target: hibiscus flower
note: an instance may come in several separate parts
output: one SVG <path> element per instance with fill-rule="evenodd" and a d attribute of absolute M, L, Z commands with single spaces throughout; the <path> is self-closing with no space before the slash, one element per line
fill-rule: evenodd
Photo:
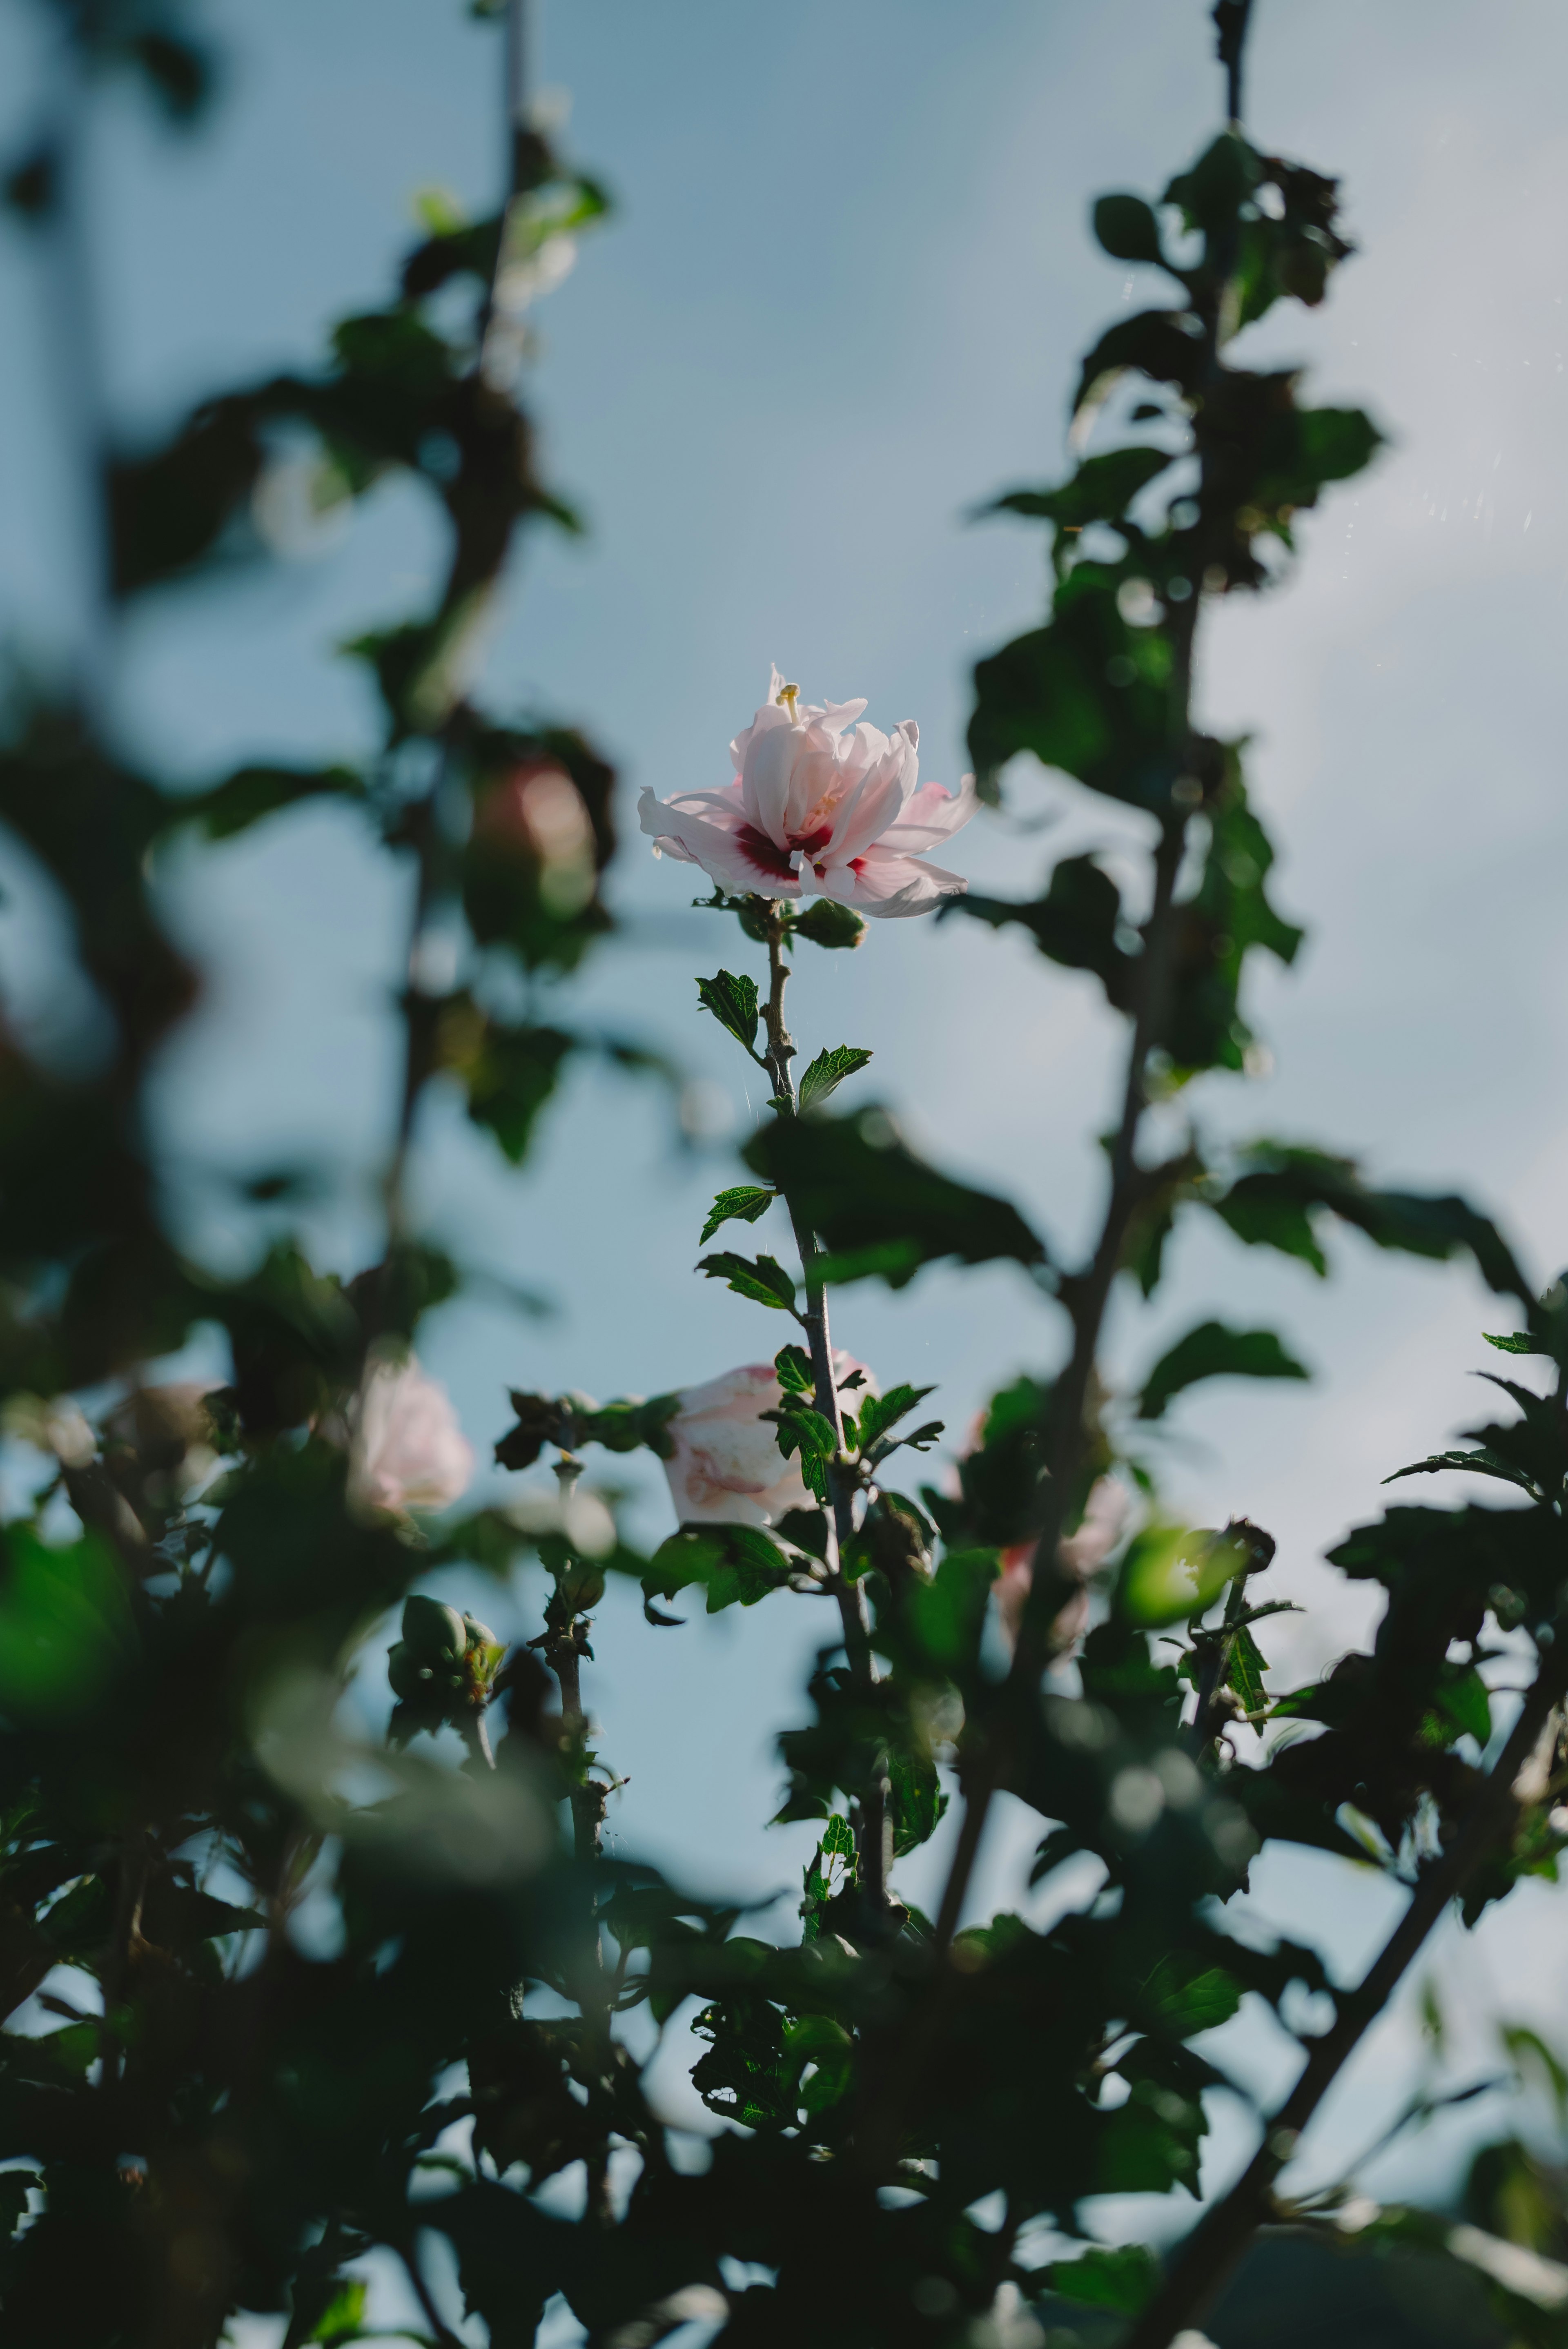
<path fill-rule="evenodd" d="M 918 727 L 903 720 L 890 736 L 859 720 L 865 700 L 822 706 L 805 704 L 773 668 L 768 701 L 730 747 L 736 776 L 724 790 L 690 792 L 662 802 L 645 789 L 639 803 L 640 823 L 660 852 L 699 865 L 725 890 L 789 898 L 816 892 L 875 917 L 921 914 L 968 886 L 964 878 L 925 860 L 919 852 L 937 846 L 968 822 L 979 802 L 970 776 L 955 794 L 933 782 L 917 787 Z"/>

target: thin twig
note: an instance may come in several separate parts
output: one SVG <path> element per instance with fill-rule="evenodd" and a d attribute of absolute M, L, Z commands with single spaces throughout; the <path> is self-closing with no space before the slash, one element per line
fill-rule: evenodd
<path fill-rule="evenodd" d="M 1513 1827 L 1519 1807 L 1514 1785 L 1537 1745 L 1551 1713 L 1568 1689 L 1568 1615 L 1555 1624 L 1555 1635 L 1498 1762 L 1476 1794 L 1450 1848 L 1418 1880 L 1408 1908 L 1358 1987 L 1338 1998 L 1335 2024 L 1311 2045 L 1298 2081 L 1264 2130 L 1263 2144 L 1238 2182 L 1190 2234 L 1161 2287 L 1128 2335 L 1122 2349 L 1166 2349 L 1172 2337 L 1202 2313 L 1267 2212 L 1275 2178 L 1295 2152 L 1301 2134 L 1450 1901 L 1461 1893 L 1479 1865 Z"/>

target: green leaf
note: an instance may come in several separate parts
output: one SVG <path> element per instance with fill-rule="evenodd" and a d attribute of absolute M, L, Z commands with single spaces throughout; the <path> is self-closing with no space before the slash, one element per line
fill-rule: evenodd
<path fill-rule="evenodd" d="M 1094 521 L 1118 521 L 1137 495 L 1173 462 L 1171 451 L 1136 445 L 1085 460 L 1070 478 L 1054 490 L 1018 490 L 1001 496 L 983 511 L 1049 520 L 1068 531 L 1078 532 Z"/>
<path fill-rule="evenodd" d="M 902 1288 L 922 1265 L 952 1255 L 970 1264 L 1006 1257 L 1030 1267 L 1044 1262 L 1044 1247 L 1008 1203 L 944 1175 L 911 1152 L 883 1112 L 867 1109 L 850 1118 L 823 1117 L 771 1124 L 755 1135 L 743 1154 L 753 1170 L 778 1185 L 803 1222 L 819 1235 L 830 1253 L 813 1268 L 813 1282 L 843 1281 L 876 1275 Z"/>
<path fill-rule="evenodd" d="M 1121 374 L 1133 369 L 1190 396 L 1199 388 L 1204 364 L 1204 345 L 1198 320 L 1185 310 L 1157 309 L 1137 314 L 1110 326 L 1084 360 L 1070 409 L 1075 416 Z"/>
<path fill-rule="evenodd" d="M 854 1838 L 847 1819 L 834 1813 L 825 1822 L 820 1848 L 824 1857 L 837 1854 L 852 1863 L 857 1856 Z"/>
<path fill-rule="evenodd" d="M 831 1421 L 812 1407 L 802 1402 L 787 1402 L 782 1410 L 759 1413 L 760 1418 L 776 1423 L 778 1448 L 786 1459 L 799 1451 L 803 1463 L 809 1459 L 830 1460 L 837 1454 L 838 1441 Z"/>
<path fill-rule="evenodd" d="M 508 1024 L 484 1011 L 465 990 L 437 1003 L 421 999 L 420 1018 L 429 1022 L 435 1064 L 456 1078 L 466 1093 L 469 1116 L 473 1123 L 489 1130 L 511 1164 L 521 1164 L 530 1149 L 538 1120 L 555 1092 L 568 1059 L 579 1046 L 577 1038 L 555 1028 Z"/>
<path fill-rule="evenodd" d="M 1505 1461 L 1485 1447 L 1467 1452 L 1455 1450 L 1437 1454 L 1405 1466 L 1382 1481 L 1386 1484 L 1414 1475 L 1452 1471 L 1475 1474 L 1504 1481 L 1532 1494 L 1535 1482 L 1525 1472 Z"/>
<path fill-rule="evenodd" d="M 1234 1543 L 1211 1529 L 1194 1529 L 1157 1523 L 1140 1530 L 1128 1548 L 1118 1579 L 1117 1600 L 1120 1612 L 1132 1623 L 1149 1630 L 1202 1614 L 1244 1564 L 1244 1555 Z"/>
<path fill-rule="evenodd" d="M 1097 200 L 1091 214 L 1094 237 L 1110 257 L 1124 261 L 1161 263 L 1162 259 L 1157 222 L 1150 207 L 1143 199 L 1126 193 L 1110 193 Z"/>
<path fill-rule="evenodd" d="M 872 1056 L 869 1050 L 841 1046 L 822 1050 L 802 1074 L 799 1087 L 799 1104 L 801 1110 L 826 1100 L 844 1079 L 866 1066 Z"/>
<path fill-rule="evenodd" d="M 785 1393 L 814 1393 L 815 1381 L 810 1359 L 799 1346 L 787 1345 L 775 1357 L 775 1369 L 781 1388 Z"/>
<path fill-rule="evenodd" d="M 1546 1350 L 1538 1346 L 1528 1333 L 1513 1333 L 1497 1334 L 1482 1332 L 1484 1341 L 1497 1350 L 1514 1355 L 1543 1355 Z"/>
<path fill-rule="evenodd" d="M 361 2337 L 366 2328 L 366 2283 L 360 2280 L 339 2279 L 335 2284 L 329 2302 L 304 2339 L 310 2344 L 322 2344 L 322 2349 L 333 2349 Z"/>
<path fill-rule="evenodd" d="M 734 1604 L 751 1606 L 788 1582 L 792 1566 L 775 1542 L 758 1528 L 737 1524 L 707 1524 L 684 1526 L 660 1545 L 649 1561 L 643 1587 L 645 1599 L 670 1599 L 695 1584 L 707 1588 L 707 1611 L 714 1614 Z"/>
<path fill-rule="evenodd" d="M 723 1278 L 735 1293 L 773 1309 L 795 1312 L 795 1282 L 789 1274 L 773 1258 L 764 1255 L 753 1261 L 727 1251 L 714 1253 L 699 1260 L 696 1269 L 710 1278 Z"/>
<path fill-rule="evenodd" d="M 366 797 L 364 781 L 356 771 L 344 767 L 307 770 L 254 765 L 239 770 L 216 785 L 176 803 L 178 822 L 197 823 L 210 840 L 232 838 L 276 812 L 327 797 L 362 802 Z"/>
<path fill-rule="evenodd" d="M 696 985 L 701 1003 L 755 1060 L 760 1060 L 754 1048 L 759 1016 L 758 992 L 755 981 L 748 975 L 737 976 L 722 969 L 711 979 L 697 978 Z"/>
<path fill-rule="evenodd" d="M 5 1567 L 0 1578 L 0 1707 L 24 1722 L 60 1720 L 89 1710 L 111 1678 L 129 1665 L 138 1651 L 137 1635 L 127 1596 L 125 1572 L 100 1537 L 90 1531 L 68 1547 L 46 1545 L 27 1525 L 15 1522 L 5 1529 Z"/>
<path fill-rule="evenodd" d="M 1492 1725 L 1489 1692 L 1478 1671 L 1472 1666 L 1460 1666 L 1446 1662 L 1442 1669 L 1442 1682 L 1435 1692 L 1435 1710 L 1453 1735 L 1469 1734 L 1484 1749 L 1490 1740 Z"/>
<path fill-rule="evenodd" d="M 1186 765 L 1169 738 L 1170 637 L 1159 627 L 1135 628 L 1122 616 L 1112 575 L 1083 563 L 1057 590 L 1051 624 L 1019 637 L 975 666 L 975 706 L 968 731 L 970 752 L 983 795 L 997 799 L 1001 769 L 1016 754 L 1026 752 L 1114 799 L 1159 812 L 1171 809 L 1172 791 Z"/>
<path fill-rule="evenodd" d="M 822 949 L 848 950 L 859 947 L 867 933 L 867 924 L 852 908 L 825 897 L 817 897 L 807 911 L 793 917 L 788 934 L 792 937 L 804 937 Z"/>
<path fill-rule="evenodd" d="M 1483 1278 L 1496 1293 L 1515 1296 L 1532 1311 L 1536 1302 L 1513 1257 L 1493 1225 L 1457 1195 L 1439 1195 L 1375 1190 L 1364 1183 L 1355 1162 L 1308 1147 L 1261 1140 L 1239 1154 L 1240 1171 L 1228 1188 L 1207 1202 L 1239 1239 L 1249 1245 L 1266 1245 L 1304 1259 L 1321 1274 L 1327 1266 L 1314 1228 L 1314 1213 L 1326 1209 L 1361 1231 L 1379 1247 L 1445 1261 L 1463 1248 L 1471 1255 Z"/>
<path fill-rule="evenodd" d="M 970 894 L 948 901 L 953 912 L 986 922 L 994 927 L 1015 922 L 1031 931 L 1039 951 L 1063 967 L 1092 972 L 1101 979 L 1113 1008 L 1127 1010 L 1132 1000 L 1138 957 L 1118 941 L 1122 908 L 1119 888 L 1090 854 L 1061 860 L 1054 869 L 1045 898 L 1016 903 Z"/>
<path fill-rule="evenodd" d="M 749 1224 L 758 1220 L 771 1204 L 775 1195 L 770 1190 L 748 1185 L 725 1189 L 716 1196 L 699 1236 L 699 1244 L 706 1243 L 727 1220 L 739 1220 Z"/>
<path fill-rule="evenodd" d="M 1047 2270 L 1051 2291 L 1082 2305 L 1109 2309 L 1121 2314 L 1135 2315 L 1151 2296 L 1161 2279 L 1161 2266 L 1154 2253 L 1141 2246 L 1092 2249 L 1075 2260 L 1056 2261 Z"/>
<path fill-rule="evenodd" d="M 1191 1951 L 1177 1951 L 1161 1960 L 1142 1987 L 1140 2003 L 1148 2007 L 1165 2033 L 1183 2040 L 1229 2021 L 1237 2013 L 1242 2002 L 1242 1986 L 1229 1971 Z"/>
<path fill-rule="evenodd" d="M 1225 1676 L 1227 1683 L 1242 1700 L 1248 1713 L 1256 1713 L 1267 1702 L 1263 1676 L 1267 1666 L 1249 1629 L 1243 1624 L 1237 1628 L 1232 1638 Z"/>
<path fill-rule="evenodd" d="M 1145 1421 L 1161 1418 L 1174 1395 L 1200 1380 L 1218 1376 L 1306 1379 L 1311 1373 L 1285 1350 L 1276 1334 L 1266 1330 L 1240 1330 L 1211 1319 L 1194 1328 L 1160 1359 L 1145 1380 L 1137 1415 Z"/>
<path fill-rule="evenodd" d="M 805 1552 L 821 1563 L 827 1563 L 830 1526 L 829 1518 L 821 1509 L 793 1508 L 783 1513 L 776 1521 L 773 1530 L 780 1539 Z"/>
<path fill-rule="evenodd" d="M 869 1451 L 881 1436 L 935 1389 L 930 1386 L 918 1388 L 900 1383 L 882 1396 L 868 1396 L 856 1422 L 858 1447 L 862 1453 Z"/>

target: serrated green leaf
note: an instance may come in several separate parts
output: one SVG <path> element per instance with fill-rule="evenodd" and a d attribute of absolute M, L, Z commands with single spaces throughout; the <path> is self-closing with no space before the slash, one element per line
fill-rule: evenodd
<path fill-rule="evenodd" d="M 764 1255 L 752 1261 L 731 1252 L 717 1252 L 699 1260 L 696 1269 L 710 1278 L 723 1278 L 735 1293 L 776 1309 L 795 1312 L 795 1284 L 790 1275 L 773 1258 Z"/>
<path fill-rule="evenodd" d="M 1541 1355 L 1546 1350 L 1536 1344 L 1528 1333 L 1511 1333 L 1497 1334 L 1483 1332 L 1483 1339 L 1489 1345 L 1500 1350 L 1515 1355 Z"/>
<path fill-rule="evenodd" d="M 930 1386 L 918 1388 L 906 1384 L 899 1384 L 883 1396 L 868 1396 L 856 1422 L 858 1448 L 865 1452 L 888 1430 L 935 1389 Z"/>
<path fill-rule="evenodd" d="M 755 1060 L 758 1057 L 753 1049 L 760 1014 L 756 982 L 748 975 L 735 975 L 722 969 L 710 979 L 697 978 L 696 983 L 700 1002 Z"/>
<path fill-rule="evenodd" d="M 782 1410 L 760 1413 L 761 1418 L 777 1423 L 779 1449 L 787 1459 L 799 1451 L 803 1458 L 832 1459 L 837 1450 L 837 1437 L 830 1420 L 804 1402 L 787 1402 Z"/>
<path fill-rule="evenodd" d="M 815 1385 L 814 1374 L 809 1357 L 799 1346 L 787 1345 L 774 1357 L 774 1366 L 781 1389 L 787 1393 L 813 1393 Z"/>
<path fill-rule="evenodd" d="M 750 1185 L 724 1189 L 715 1197 L 699 1237 L 699 1245 L 707 1242 L 727 1220 L 737 1220 L 750 1223 L 759 1220 L 776 1195 L 772 1191 Z"/>
<path fill-rule="evenodd" d="M 852 1862 L 856 1856 L 853 1836 L 847 1820 L 840 1815 L 834 1814 L 825 1823 L 820 1847 L 824 1857 L 836 1854 Z"/>
<path fill-rule="evenodd" d="M 869 1050 L 841 1046 L 822 1050 L 802 1074 L 799 1087 L 799 1106 L 803 1110 L 828 1098 L 843 1080 L 866 1066 L 872 1055 Z"/>
<path fill-rule="evenodd" d="M 762 1529 L 739 1524 L 706 1524 L 684 1526 L 660 1545 L 650 1560 L 643 1586 L 645 1599 L 670 1599 L 693 1584 L 706 1588 L 707 1611 L 714 1614 L 734 1604 L 750 1606 L 788 1582 L 791 1568 L 785 1555 Z"/>
<path fill-rule="evenodd" d="M 1241 1699 L 1246 1711 L 1255 1714 L 1266 1702 L 1263 1675 L 1267 1666 L 1249 1630 L 1243 1623 L 1233 1633 L 1226 1671 L 1226 1682 Z"/>
<path fill-rule="evenodd" d="M 1306 1379 L 1311 1373 L 1287 1352 L 1275 1333 L 1267 1330 L 1238 1330 L 1212 1319 L 1192 1329 L 1154 1365 L 1144 1383 L 1137 1415 L 1145 1421 L 1161 1418 L 1173 1396 L 1196 1381 L 1216 1376 Z"/>

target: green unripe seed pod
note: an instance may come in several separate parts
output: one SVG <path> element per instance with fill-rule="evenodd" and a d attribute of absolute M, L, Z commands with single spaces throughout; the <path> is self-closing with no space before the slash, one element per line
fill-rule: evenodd
<path fill-rule="evenodd" d="M 417 1663 L 436 1667 L 463 1656 L 468 1640 L 463 1619 L 455 1609 L 433 1599 L 416 1594 L 406 1600 L 402 1619 L 403 1637 Z"/>

